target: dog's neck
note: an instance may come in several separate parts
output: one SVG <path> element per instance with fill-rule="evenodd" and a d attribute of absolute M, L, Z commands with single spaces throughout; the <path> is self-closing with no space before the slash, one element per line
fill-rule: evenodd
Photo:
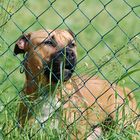
<path fill-rule="evenodd" d="M 26 55 L 25 67 L 28 69 L 26 70 L 30 70 L 28 71 L 34 76 L 37 74 L 39 74 L 39 71 L 40 73 L 43 68 L 43 62 L 42 64 L 43 58 L 41 60 L 40 56 L 41 57 L 37 52 L 32 53 L 28 52 Z"/>

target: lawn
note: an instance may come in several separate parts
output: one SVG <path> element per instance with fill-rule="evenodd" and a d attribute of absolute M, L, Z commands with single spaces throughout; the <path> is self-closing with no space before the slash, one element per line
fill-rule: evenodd
<path fill-rule="evenodd" d="M 103 79 L 105 79 L 112 83 L 116 83 L 121 76 L 127 73 L 140 68 L 140 1 L 138 0 L 89 0 L 40 0 L 42 1 L 27 0 L 24 4 L 23 0 L 6 0 L 8 1 L 1 0 L 0 3 L 0 119 L 0 139 L 5 136 L 5 139 L 14 139 L 19 137 L 18 130 L 13 128 L 16 126 L 16 116 L 17 104 L 19 100 L 19 96 L 18 95 L 24 84 L 24 74 L 20 73 L 20 64 L 24 57 L 19 55 L 16 58 L 13 54 L 14 45 L 19 36 L 24 32 L 28 32 L 40 29 L 55 29 L 59 28 L 70 29 L 75 33 L 78 47 L 78 62 L 76 70 L 78 75 L 83 74 L 87 74 L 90 76 L 98 75 Z M 135 93 L 138 103 L 140 100 L 140 72 L 139 70 L 132 73 L 119 82 L 118 84 L 124 87 L 128 87 Z M 42 135 L 35 136 L 36 138 L 41 139 L 47 138 L 43 132 L 51 133 L 48 135 L 48 139 L 59 139 L 54 136 L 55 132 L 52 130 L 42 130 Z M 23 133 L 23 140 L 27 133 Z M 33 129 L 31 133 L 34 133 Z"/>

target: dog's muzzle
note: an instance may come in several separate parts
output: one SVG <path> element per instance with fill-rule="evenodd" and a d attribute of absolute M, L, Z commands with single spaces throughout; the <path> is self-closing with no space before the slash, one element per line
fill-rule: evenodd
<path fill-rule="evenodd" d="M 63 49 L 54 54 L 51 58 L 51 60 L 48 65 L 45 66 L 45 75 L 49 78 L 51 77 L 51 79 L 53 82 L 57 82 L 59 80 L 66 81 L 70 79 L 74 71 L 76 64 L 76 60 L 77 62 L 76 56 L 74 52 L 71 48 L 67 47 Z M 51 73 L 51 76 L 50 75 Z"/>

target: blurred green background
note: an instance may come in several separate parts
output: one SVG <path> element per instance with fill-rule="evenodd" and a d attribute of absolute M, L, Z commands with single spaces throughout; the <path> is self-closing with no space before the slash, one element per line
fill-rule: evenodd
<path fill-rule="evenodd" d="M 27 32 L 34 31 L 40 29 L 53 29 L 62 28 L 67 29 L 69 28 L 75 33 L 78 47 L 78 55 L 77 74 L 87 74 L 87 73 L 91 76 L 95 74 L 108 81 L 113 82 L 119 78 L 127 72 L 140 68 L 140 1 L 138 0 L 66 0 L 37 0 L 27 0 L 24 4 L 24 0 L 0 0 L 0 70 L 0 116 L 5 116 L 5 114 L 10 112 L 9 121 L 15 118 L 15 114 L 18 98 L 19 100 L 18 93 L 22 89 L 24 82 L 24 74 L 20 74 L 19 69 L 20 63 L 24 58 L 21 56 L 13 57 L 13 51 L 15 42 L 18 38 L 23 32 Z M 140 71 L 137 71 L 129 76 L 122 80 L 119 84 L 123 86 L 128 87 L 137 95 L 138 102 L 140 98 L 139 91 L 140 93 Z M 1 117 L 0 123 L 0 127 L 5 121 L 5 117 Z"/>

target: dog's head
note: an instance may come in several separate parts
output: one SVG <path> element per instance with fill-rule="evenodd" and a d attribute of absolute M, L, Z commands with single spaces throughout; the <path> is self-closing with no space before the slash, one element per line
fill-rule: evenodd
<path fill-rule="evenodd" d="M 40 60 L 42 63 L 42 67 L 44 70 L 45 75 L 48 77 L 50 77 L 50 70 L 52 74 L 52 79 L 55 83 L 57 81 L 62 77 L 63 77 L 63 80 L 66 81 L 71 77 L 75 67 L 76 63 L 76 59 L 77 55 L 76 50 L 76 45 L 74 37 L 74 35 L 71 31 L 67 30 L 56 30 L 54 31 L 50 30 L 44 31 L 46 30 L 40 30 L 38 31 L 32 32 L 25 35 L 22 35 L 16 43 L 14 50 L 14 53 L 15 55 L 23 53 L 24 54 L 25 53 L 29 54 L 26 56 L 31 57 L 34 62 L 30 62 L 30 63 L 34 63 L 35 62 L 37 64 L 32 64 L 30 65 L 35 65 L 34 68 L 37 67 L 38 60 Z M 61 73 L 61 69 L 63 69 L 63 70 Z M 60 74 L 63 73 L 63 76 Z"/>

